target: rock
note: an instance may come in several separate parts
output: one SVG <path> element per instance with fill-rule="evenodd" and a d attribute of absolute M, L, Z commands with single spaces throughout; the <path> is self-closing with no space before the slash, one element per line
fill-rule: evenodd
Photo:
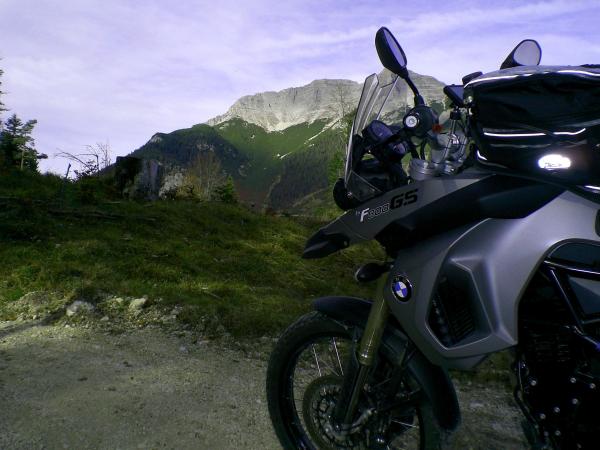
<path fill-rule="evenodd" d="M 338 89 L 343 89 L 348 99 L 348 104 L 356 104 L 361 91 L 361 84 L 348 80 L 317 80 L 305 86 L 290 88 L 277 92 L 266 92 L 242 97 L 233 104 L 225 114 L 215 117 L 207 122 L 211 127 L 238 117 L 250 123 L 258 125 L 270 132 L 283 130 L 290 126 L 322 119 L 330 119 L 333 115 L 332 108 L 335 103 L 335 94 Z"/>
<path fill-rule="evenodd" d="M 184 346 L 180 346 L 179 349 L 180 352 L 185 354 L 189 353 L 189 350 Z"/>
<path fill-rule="evenodd" d="M 171 316 L 175 316 L 175 317 L 179 315 L 182 310 L 183 309 L 179 306 L 175 306 L 171 311 L 170 314 Z"/>
<path fill-rule="evenodd" d="M 175 171 L 164 175 L 163 182 L 158 194 L 160 198 L 164 198 L 168 196 L 177 191 L 177 190 L 183 183 L 184 175 L 181 171 Z"/>
<path fill-rule="evenodd" d="M 124 299 L 120 297 L 117 297 L 112 300 L 115 304 L 122 305 L 124 303 Z"/>
<path fill-rule="evenodd" d="M 89 313 L 94 311 L 95 309 L 94 305 L 85 301 L 80 300 L 76 300 L 67 307 L 66 311 L 66 315 L 70 317 L 82 313 Z"/>
<path fill-rule="evenodd" d="M 32 305 L 39 305 L 43 304 L 48 301 L 49 293 L 42 291 L 34 291 L 26 294 L 21 297 L 18 301 L 20 303 Z"/>
<path fill-rule="evenodd" d="M 130 302 L 129 306 L 129 310 L 133 312 L 137 311 L 141 311 L 146 305 L 148 301 L 147 297 L 143 297 L 141 298 L 134 299 Z"/>
<path fill-rule="evenodd" d="M 104 316 L 99 320 L 102 322 L 107 322 L 109 321 L 109 317 L 108 316 Z"/>
<path fill-rule="evenodd" d="M 20 317 L 23 319 L 29 319 L 36 315 L 39 318 L 57 310 L 65 304 L 65 300 L 61 294 L 56 292 L 38 291 L 34 291 L 26 294 L 17 300 L 6 304 L 6 310 L 12 312 L 16 317 Z"/>
<path fill-rule="evenodd" d="M 164 324 L 171 324 L 175 322 L 176 321 L 176 317 L 174 316 L 168 316 L 166 315 L 161 317 L 161 322 Z"/>
<path fill-rule="evenodd" d="M 305 86 L 289 88 L 278 92 L 266 92 L 242 97 L 233 104 L 226 113 L 209 120 L 207 124 L 215 126 L 236 118 L 258 125 L 270 132 L 275 131 L 281 131 L 291 126 L 303 123 L 311 123 L 318 120 L 338 120 L 340 100 L 352 108 L 357 104 L 362 88 L 362 84 L 347 80 L 322 79 L 316 80 Z M 410 72 L 411 78 L 418 87 L 428 104 L 434 102 L 443 103 L 445 99 L 442 89 L 445 85 L 432 77 Z M 399 94 L 392 98 L 390 106 L 396 109 L 405 107 L 413 104 L 413 95 L 405 83 L 399 82 L 397 86 Z M 379 74 L 380 82 L 385 83 L 389 80 L 390 74 L 387 70 Z"/>
<path fill-rule="evenodd" d="M 158 198 L 160 188 L 164 174 L 164 169 L 162 165 L 159 161 L 151 159 L 143 159 L 131 156 L 125 156 L 123 157 L 117 157 L 115 165 L 115 180 L 118 190 L 126 197 L 139 199 L 154 200 Z"/>

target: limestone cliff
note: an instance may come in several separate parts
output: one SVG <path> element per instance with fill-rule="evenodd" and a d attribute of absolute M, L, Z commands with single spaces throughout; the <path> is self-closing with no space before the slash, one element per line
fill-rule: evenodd
<path fill-rule="evenodd" d="M 291 126 L 303 123 L 311 123 L 318 120 L 336 120 L 342 111 L 348 112 L 357 106 L 362 88 L 362 83 L 346 80 L 323 79 L 314 81 L 305 86 L 289 88 L 276 92 L 270 91 L 242 97 L 233 104 L 226 113 L 210 120 L 206 123 L 213 126 L 237 118 L 257 125 L 270 132 L 283 130 Z M 411 77 L 429 103 L 437 102 L 442 103 L 444 98 L 442 91 L 444 84 L 432 77 L 411 72 Z M 403 81 L 399 80 L 397 84 L 398 94 L 395 99 L 395 105 L 401 106 L 412 105 L 412 94 Z M 389 79 L 390 73 L 385 71 L 380 74 L 382 83 Z"/>

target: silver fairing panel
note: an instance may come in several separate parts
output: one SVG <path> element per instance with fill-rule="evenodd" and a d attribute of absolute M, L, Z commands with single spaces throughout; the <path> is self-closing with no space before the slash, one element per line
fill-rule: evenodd
<path fill-rule="evenodd" d="M 594 227 L 599 205 L 569 192 L 565 192 L 527 217 L 519 219 L 486 219 L 476 224 L 442 234 L 414 246 L 400 251 L 390 274 L 384 295 L 404 330 L 431 362 L 448 367 L 467 368 L 474 366 L 488 354 L 514 346 L 518 341 L 518 305 L 528 283 L 547 254 L 560 244 L 569 241 L 600 241 Z M 452 348 L 445 347 L 434 335 L 428 324 L 428 316 L 432 299 L 440 273 L 463 278 L 469 287 L 479 325 L 475 333 Z M 405 275 L 412 284 L 412 298 L 405 303 L 397 299 L 391 289 L 391 281 L 395 275 Z"/>
<path fill-rule="evenodd" d="M 389 224 L 408 215 L 425 206 L 456 191 L 478 182 L 487 177 L 492 176 L 489 172 L 471 170 L 452 177 L 435 178 L 430 180 L 414 182 L 402 187 L 398 188 L 365 203 L 356 209 L 349 211 L 322 229 L 324 233 L 331 234 L 340 233 L 348 238 L 348 246 L 362 242 L 371 240 Z M 432 220 L 443 220 L 443 218 L 432 218 Z"/>

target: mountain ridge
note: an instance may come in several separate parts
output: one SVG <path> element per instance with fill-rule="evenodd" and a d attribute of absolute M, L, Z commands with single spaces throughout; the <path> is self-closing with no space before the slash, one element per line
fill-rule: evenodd
<path fill-rule="evenodd" d="M 206 124 L 213 126 L 226 122 L 234 118 L 238 118 L 250 123 L 260 126 L 269 132 L 282 131 L 291 126 L 306 122 L 311 123 L 317 120 L 327 120 L 331 122 L 353 109 L 358 102 L 362 89 L 362 84 L 351 80 L 343 79 L 317 79 L 303 86 L 287 88 L 279 91 L 266 91 L 241 97 L 223 114 L 214 117 L 208 120 Z M 442 91 L 444 84 L 431 76 L 410 72 L 411 77 L 427 101 L 432 102 L 443 102 L 444 97 Z M 408 105 L 412 100 L 412 93 L 403 82 L 399 82 L 397 88 L 400 94 L 397 100 Z M 392 74 L 384 69 L 379 75 L 382 84 L 390 81 Z"/>
<path fill-rule="evenodd" d="M 244 96 L 239 99 L 224 113 L 201 124 L 167 133 L 155 133 L 147 143 L 133 152 L 132 156 L 147 159 L 156 159 L 167 166 L 167 170 L 183 172 L 203 152 L 212 152 L 219 159 L 223 172 L 232 177 L 241 200 L 245 203 L 262 208 L 286 209 L 302 198 L 324 189 L 338 176 L 343 165 L 344 151 L 347 144 L 346 127 L 359 100 L 363 85 L 352 80 L 334 79 L 321 79 L 302 86 Z M 411 72 L 411 77 L 428 103 L 438 109 L 442 108 L 445 97 L 442 91 L 444 84 L 432 77 Z M 399 81 L 396 86 L 396 92 L 385 108 L 401 116 L 413 105 L 413 94 L 404 82 Z M 382 86 L 390 82 L 392 74 L 384 70 L 379 76 Z M 388 117 L 384 110 L 381 117 Z"/>

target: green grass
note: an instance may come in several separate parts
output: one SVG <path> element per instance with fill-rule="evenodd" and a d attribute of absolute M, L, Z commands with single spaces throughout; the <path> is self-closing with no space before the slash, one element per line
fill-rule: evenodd
<path fill-rule="evenodd" d="M 241 206 L 216 203 L 166 202 L 144 203 L 103 201 L 103 189 L 109 191 L 106 183 L 92 188 L 70 183 L 65 186 L 58 178 L 16 174 L 0 174 L 0 199 L 11 197 L 0 210 L 0 307 L 26 293 L 37 290 L 54 291 L 70 296 L 75 292 L 104 292 L 121 296 L 148 296 L 152 299 L 161 298 L 168 303 L 189 305 L 185 317 L 192 322 L 203 316 L 216 317 L 227 330 L 237 336 L 254 336 L 278 331 L 300 314 L 309 310 L 312 298 L 329 294 L 370 295 L 370 287 L 359 286 L 351 277 L 358 264 L 381 257 L 375 246 L 355 247 L 321 260 L 304 260 L 300 258 L 305 240 L 323 224 L 317 221 L 305 220 L 301 222 L 286 218 L 256 214 Z M 107 215 L 107 218 L 87 217 L 86 213 Z M 79 216 L 55 214 L 70 210 Z M 57 200 L 62 188 L 62 201 Z"/>
<path fill-rule="evenodd" d="M 244 121 L 240 119 L 233 119 L 215 127 L 216 132 L 224 139 L 238 149 L 248 160 L 244 172 L 247 176 L 236 179 L 238 188 L 246 194 L 246 200 L 262 203 L 266 194 L 280 172 L 283 162 L 281 156 L 294 152 L 307 146 L 308 139 L 320 133 L 325 125 L 325 121 L 316 121 L 310 124 L 303 124 L 292 126 L 282 131 L 268 132 L 261 127 Z"/>
<path fill-rule="evenodd" d="M 155 159 L 165 163 L 186 166 L 197 152 L 199 146 L 208 146 L 215 149 L 226 172 L 233 176 L 240 197 L 246 202 L 262 206 L 271 187 L 281 174 L 284 162 L 282 156 L 308 147 L 311 142 L 307 140 L 320 133 L 326 125 L 326 121 L 316 121 L 310 124 L 298 124 L 281 131 L 269 132 L 259 126 L 236 118 L 213 127 L 201 123 L 189 128 L 177 130 L 167 134 L 157 133 L 158 140 L 149 142 L 131 154 L 132 156 Z"/>

